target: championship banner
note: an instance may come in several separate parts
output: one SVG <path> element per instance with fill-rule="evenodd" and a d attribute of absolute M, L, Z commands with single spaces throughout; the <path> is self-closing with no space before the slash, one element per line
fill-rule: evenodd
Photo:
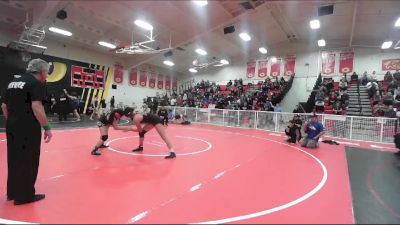
<path fill-rule="evenodd" d="M 165 88 L 166 90 L 170 90 L 171 88 L 171 77 L 168 75 L 166 75 L 165 84 Z"/>
<path fill-rule="evenodd" d="M 339 73 L 349 73 L 353 72 L 353 68 L 354 52 L 350 51 L 352 52 L 348 51 L 350 52 L 341 52 L 340 54 L 339 69 Z"/>
<path fill-rule="evenodd" d="M 159 74 L 158 77 L 157 85 L 158 89 L 163 89 L 164 85 L 164 78 L 163 74 Z"/>
<path fill-rule="evenodd" d="M 323 52 L 322 55 L 322 74 L 327 75 L 333 75 L 335 71 L 335 60 L 336 54 L 333 52 Z"/>
<path fill-rule="evenodd" d="M 248 62 L 247 65 L 247 78 L 253 78 L 255 76 L 256 62 Z"/>
<path fill-rule="evenodd" d="M 149 72 L 149 87 L 151 88 L 155 88 L 156 82 L 156 73 L 154 71 L 150 71 L 152 72 Z"/>
<path fill-rule="evenodd" d="M 147 86 L 147 72 L 143 70 L 141 71 L 140 72 L 140 86 L 145 87 Z"/>
<path fill-rule="evenodd" d="M 267 75 L 268 60 L 261 60 L 259 61 L 258 62 L 258 77 L 261 78 L 265 78 Z"/>
<path fill-rule="evenodd" d="M 173 86 L 172 90 L 174 91 L 177 91 L 177 78 L 175 77 L 173 77 L 173 85 L 172 88 Z"/>
<path fill-rule="evenodd" d="M 294 73 L 295 69 L 295 65 L 296 57 L 294 56 L 289 56 L 285 58 L 284 71 L 284 75 L 287 76 L 292 76 Z"/>
<path fill-rule="evenodd" d="M 270 75 L 274 77 L 276 77 L 280 75 L 280 69 L 281 63 L 281 59 L 276 59 L 278 60 L 274 63 L 272 62 L 271 66 L 271 70 Z"/>
<path fill-rule="evenodd" d="M 136 68 L 132 68 L 130 72 L 129 79 L 129 81 L 130 85 L 135 86 L 137 85 L 138 72 Z"/>
<path fill-rule="evenodd" d="M 396 70 L 400 70 L 400 58 L 398 59 L 386 59 L 382 60 L 382 71 Z"/>
<path fill-rule="evenodd" d="M 115 65 L 114 76 L 114 82 L 119 84 L 123 82 L 123 66 L 118 64 Z"/>

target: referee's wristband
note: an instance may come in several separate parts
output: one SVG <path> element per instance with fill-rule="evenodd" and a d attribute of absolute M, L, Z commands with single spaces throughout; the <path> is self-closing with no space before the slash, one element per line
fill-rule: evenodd
<path fill-rule="evenodd" d="M 45 131 L 50 130 L 51 130 L 51 128 L 49 124 L 43 126 L 44 130 L 47 130 Z"/>

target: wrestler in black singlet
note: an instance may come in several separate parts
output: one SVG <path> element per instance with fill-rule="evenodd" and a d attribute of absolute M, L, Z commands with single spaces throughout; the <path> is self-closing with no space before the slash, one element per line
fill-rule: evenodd
<path fill-rule="evenodd" d="M 116 109 L 112 111 L 101 115 L 97 123 L 98 127 L 109 126 L 113 123 L 115 118 L 115 114 L 118 113 L 121 115 L 123 115 L 123 110 L 119 109 Z"/>

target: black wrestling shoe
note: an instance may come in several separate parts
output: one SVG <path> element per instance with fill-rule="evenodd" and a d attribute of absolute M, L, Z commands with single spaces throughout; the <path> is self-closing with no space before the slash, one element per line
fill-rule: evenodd
<path fill-rule="evenodd" d="M 108 148 L 109 146 L 103 144 L 98 148 Z"/>
<path fill-rule="evenodd" d="M 45 195 L 43 194 L 37 194 L 35 195 L 34 195 L 32 199 L 20 201 L 16 200 L 14 201 L 14 205 L 19 205 L 31 203 L 39 201 L 45 199 Z"/>
<path fill-rule="evenodd" d="M 94 155 L 98 156 L 102 154 L 97 150 L 99 149 L 95 149 L 93 150 L 92 150 L 91 154 Z"/>
<path fill-rule="evenodd" d="M 169 159 L 176 158 L 176 156 L 175 152 L 169 152 L 171 153 L 167 156 L 165 156 L 165 159 Z"/>
<path fill-rule="evenodd" d="M 138 148 L 132 150 L 132 152 L 142 152 L 143 150 L 143 146 L 139 146 Z"/>

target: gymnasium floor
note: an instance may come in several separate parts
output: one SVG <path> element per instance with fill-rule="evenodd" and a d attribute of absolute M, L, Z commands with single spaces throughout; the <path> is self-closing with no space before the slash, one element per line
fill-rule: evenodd
<path fill-rule="evenodd" d="M 391 145 L 351 142 L 347 142 L 349 146 L 322 144 L 319 150 L 304 149 L 296 145 L 283 143 L 281 134 L 257 130 L 232 128 L 209 125 L 193 124 L 188 126 L 170 125 L 167 129 L 178 153 L 178 158 L 166 161 L 163 157 L 168 149 L 154 130 L 146 134 L 145 151 L 141 154 L 133 154 L 130 150 L 138 146 L 138 133 L 111 130 L 109 142 L 110 148 L 102 150 L 103 155 L 99 157 L 90 155 L 90 151 L 99 135 L 94 121 L 75 122 L 71 120 L 60 124 L 54 120 L 54 137 L 50 144 L 43 144 L 38 180 L 36 184 L 37 193 L 46 193 L 46 200 L 17 207 L 6 201 L 6 149 L 5 134 L 0 132 L 0 223 L 8 223 L 17 221 L 37 223 L 260 223 L 400 223 L 400 200 L 399 159 L 391 153 L 397 150 Z"/>

